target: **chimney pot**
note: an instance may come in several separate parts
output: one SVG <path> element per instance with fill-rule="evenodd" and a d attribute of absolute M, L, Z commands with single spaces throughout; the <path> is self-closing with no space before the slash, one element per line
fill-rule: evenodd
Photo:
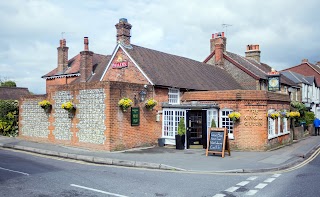
<path fill-rule="evenodd" d="M 246 49 L 247 47 L 247 49 L 245 53 L 246 58 L 254 59 L 255 60 L 259 63 L 260 63 L 260 53 L 261 53 L 259 49 L 259 45 L 257 44 L 249 44 L 251 45 L 247 45 Z"/>
<path fill-rule="evenodd" d="M 89 50 L 89 45 L 88 47 L 89 43 L 88 37 L 84 37 L 84 50 L 87 51 Z"/>

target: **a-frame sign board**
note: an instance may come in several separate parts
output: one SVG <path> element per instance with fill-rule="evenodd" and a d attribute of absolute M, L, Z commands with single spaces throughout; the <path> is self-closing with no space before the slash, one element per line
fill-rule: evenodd
<path fill-rule="evenodd" d="M 216 153 L 222 154 L 222 158 L 224 158 L 225 152 L 226 149 L 227 150 L 230 157 L 231 156 L 230 151 L 230 147 L 229 143 L 228 134 L 226 128 L 210 128 L 209 134 L 208 137 L 208 142 L 206 151 L 206 155 L 207 157 L 209 153 L 215 154 Z"/>

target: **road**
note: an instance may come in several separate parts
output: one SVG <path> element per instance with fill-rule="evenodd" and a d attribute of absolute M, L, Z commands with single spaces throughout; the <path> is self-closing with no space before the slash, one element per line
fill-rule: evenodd
<path fill-rule="evenodd" d="M 0 149 L 0 196 L 21 197 L 35 196 L 39 197 L 60 196 L 66 197 L 77 196 L 144 197 L 179 197 L 190 196 L 194 197 L 251 196 L 319 196 L 320 190 L 319 184 L 320 176 L 319 170 L 320 165 L 320 161 L 319 157 L 302 167 L 293 171 L 259 174 L 210 174 L 186 173 L 117 167 L 103 166 L 52 158 L 4 149 Z"/>

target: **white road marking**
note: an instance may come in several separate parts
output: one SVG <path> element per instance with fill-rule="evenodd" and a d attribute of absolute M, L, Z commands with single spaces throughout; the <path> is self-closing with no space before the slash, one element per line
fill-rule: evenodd
<path fill-rule="evenodd" d="M 256 186 L 254 187 L 257 189 L 262 189 L 269 184 L 259 183 L 261 184 L 259 184 Z"/>
<path fill-rule="evenodd" d="M 247 180 L 251 181 L 257 179 L 259 177 L 255 176 L 252 176 L 254 177 L 249 177 Z"/>
<path fill-rule="evenodd" d="M 237 190 L 238 189 L 240 188 L 238 187 L 231 187 L 226 190 L 225 191 L 229 192 L 233 192 Z"/>
<path fill-rule="evenodd" d="M 275 174 L 271 176 L 275 178 L 276 178 L 282 175 L 280 174 Z"/>
<path fill-rule="evenodd" d="M 269 178 L 264 181 L 265 182 L 270 183 L 276 179 L 274 178 Z"/>
<path fill-rule="evenodd" d="M 227 195 L 221 194 L 217 194 L 212 197 L 225 197 Z"/>
<path fill-rule="evenodd" d="M 244 195 L 255 195 L 258 191 L 259 190 L 250 190 Z"/>
<path fill-rule="evenodd" d="M 88 190 L 97 192 L 110 195 L 118 197 L 129 197 L 127 196 L 126 196 L 118 194 L 111 193 L 104 191 L 91 188 L 83 186 L 72 184 L 69 185 L 75 187 L 76 187 Z"/>
<path fill-rule="evenodd" d="M 248 181 L 243 181 L 237 184 L 239 186 L 244 186 L 248 184 L 250 182 Z"/>
<path fill-rule="evenodd" d="M 29 174 L 27 173 L 22 172 L 8 169 L 0 167 L 1 170 L 4 170 L 12 172 L 18 173 L 29 176 Z"/>

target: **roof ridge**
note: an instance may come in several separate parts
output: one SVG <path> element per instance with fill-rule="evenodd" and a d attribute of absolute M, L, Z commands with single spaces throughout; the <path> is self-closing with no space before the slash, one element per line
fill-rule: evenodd
<path fill-rule="evenodd" d="M 250 63 L 251 64 L 253 64 L 245 59 L 245 58 L 238 54 L 233 53 L 228 51 L 228 53 L 230 53 L 238 56 L 242 59 Z M 252 71 L 245 67 L 242 67 L 249 71 L 254 75 L 259 78 L 261 78 L 259 76 Z M 257 69 L 261 70 L 265 75 L 267 73 L 263 72 L 260 68 Z M 232 59 L 231 57 L 226 54 L 226 56 L 227 56 Z"/>
<path fill-rule="evenodd" d="M 246 61 L 250 64 L 255 67 L 259 70 L 265 74 L 267 74 L 267 73 L 255 65 L 247 59 L 244 57 L 240 55 L 239 55 L 242 59 Z"/>
<path fill-rule="evenodd" d="M 300 82 L 302 82 L 295 74 L 295 73 L 289 70 L 290 74 Z"/>

